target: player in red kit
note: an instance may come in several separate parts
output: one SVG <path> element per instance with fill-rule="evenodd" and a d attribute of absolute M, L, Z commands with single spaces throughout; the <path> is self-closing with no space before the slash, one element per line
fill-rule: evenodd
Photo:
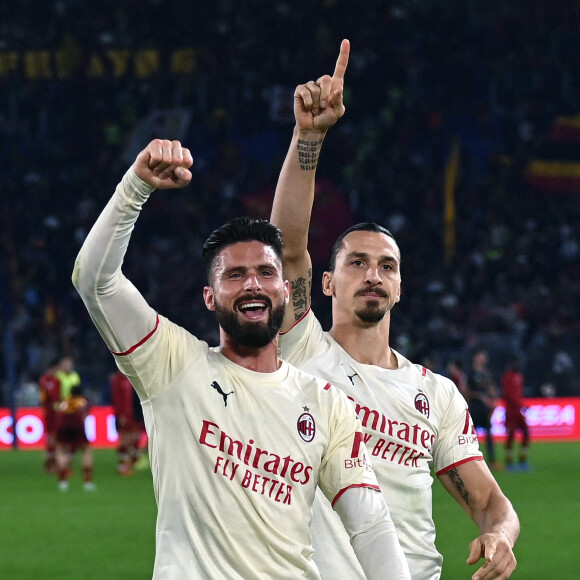
<path fill-rule="evenodd" d="M 80 386 L 73 387 L 69 396 L 57 404 L 56 437 L 56 464 L 60 491 L 66 491 L 69 486 L 68 478 L 71 472 L 71 464 L 76 451 L 82 451 L 82 467 L 85 490 L 94 490 L 95 486 L 92 480 L 93 472 L 93 460 L 92 451 L 85 430 L 85 420 L 89 411 L 89 402 L 81 393 Z"/>
<path fill-rule="evenodd" d="M 58 367 L 58 359 L 50 362 L 49 366 L 39 378 L 38 382 L 40 391 L 40 399 L 44 414 L 45 442 L 45 448 L 44 469 L 49 473 L 54 473 L 56 469 L 55 459 L 56 445 L 56 414 L 55 405 L 59 403 L 61 399 L 60 392 L 60 382 L 56 375 Z"/>
<path fill-rule="evenodd" d="M 506 450 L 506 469 L 511 471 L 516 469 L 513 463 L 513 451 L 515 436 L 518 429 L 521 433 L 522 437 L 518 460 L 518 465 L 519 469 L 525 470 L 529 469 L 528 463 L 529 431 L 525 416 L 522 411 L 524 404 L 523 399 L 524 377 L 520 369 L 520 364 L 518 359 L 514 358 L 509 362 L 501 379 L 502 394 L 505 404 L 505 425 L 507 433 Z"/>
<path fill-rule="evenodd" d="M 137 461 L 141 452 L 139 444 L 144 428 L 143 418 L 139 401 L 132 385 L 128 378 L 118 370 L 110 378 L 112 404 L 114 410 L 116 427 L 119 439 L 117 449 L 118 460 L 117 471 L 122 475 L 129 475 L 133 473 L 133 467 Z"/>

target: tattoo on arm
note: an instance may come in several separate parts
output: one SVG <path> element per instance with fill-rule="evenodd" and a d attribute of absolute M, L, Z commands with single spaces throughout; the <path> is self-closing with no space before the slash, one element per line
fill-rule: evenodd
<path fill-rule="evenodd" d="M 300 169 L 304 171 L 311 171 L 316 169 L 322 142 L 322 140 L 316 141 L 308 141 L 299 139 L 297 143 L 298 156 Z"/>
<path fill-rule="evenodd" d="M 450 475 L 451 480 L 461 497 L 468 506 L 469 504 L 469 496 L 466 488 L 463 481 L 460 476 L 456 468 L 454 468 L 448 472 L 449 477 Z"/>
<path fill-rule="evenodd" d="M 311 291 L 312 270 L 310 268 L 308 278 L 301 277 L 291 281 L 291 297 L 294 314 L 294 319 L 297 320 L 305 313 L 308 307 L 308 301 Z"/>

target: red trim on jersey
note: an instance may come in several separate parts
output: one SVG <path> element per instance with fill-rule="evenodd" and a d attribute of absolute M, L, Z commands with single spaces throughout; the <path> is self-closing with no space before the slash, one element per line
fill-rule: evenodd
<path fill-rule="evenodd" d="M 356 433 L 355 431 L 353 445 L 351 453 L 351 458 L 355 458 L 359 456 L 361 444 L 363 443 L 363 435 L 362 431 L 357 431 Z"/>
<path fill-rule="evenodd" d="M 309 307 L 305 313 L 287 330 L 283 332 L 280 332 L 280 335 L 283 335 L 287 333 L 291 330 L 305 318 L 310 311 L 311 309 L 311 307 Z"/>
<path fill-rule="evenodd" d="M 331 383 L 327 383 L 324 388 L 324 390 L 328 390 L 332 387 Z"/>
<path fill-rule="evenodd" d="M 463 434 L 467 434 L 469 433 L 470 421 L 470 416 L 469 411 L 470 410 L 466 409 L 466 415 L 464 427 L 462 433 Z M 476 429 L 472 429 L 472 433 L 474 433 Z"/>
<path fill-rule="evenodd" d="M 159 316 L 157 313 L 156 318 L 156 323 L 154 329 L 149 333 L 140 341 L 131 347 L 127 350 L 123 352 L 115 352 L 111 351 L 113 355 L 118 356 L 125 356 L 133 352 L 140 346 L 146 342 L 156 331 L 158 327 L 159 323 Z"/>
<path fill-rule="evenodd" d="M 349 489 L 354 488 L 369 488 L 375 491 L 380 492 L 380 490 L 379 486 L 368 484 L 353 484 L 341 490 L 335 497 L 332 501 L 331 504 L 333 506 L 343 494 L 343 493 Z"/>
<path fill-rule="evenodd" d="M 422 369 L 422 376 L 426 376 L 427 372 L 427 368 L 423 366 Z"/>
<path fill-rule="evenodd" d="M 452 469 L 457 467 L 463 464 L 473 461 L 482 461 L 484 460 L 483 456 L 473 456 L 475 457 L 470 457 L 462 460 L 458 462 L 454 463 L 447 467 L 435 473 L 438 477 L 446 473 Z"/>

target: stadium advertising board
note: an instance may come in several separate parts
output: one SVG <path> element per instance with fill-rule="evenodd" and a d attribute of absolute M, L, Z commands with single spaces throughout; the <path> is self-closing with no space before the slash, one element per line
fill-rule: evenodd
<path fill-rule="evenodd" d="M 580 440 L 580 396 L 571 398 L 529 398 L 525 400 L 525 413 L 533 440 Z M 113 412 L 111 406 L 94 406 L 86 420 L 85 427 L 88 439 L 95 448 L 112 448 L 116 446 L 118 439 Z M 16 432 L 18 448 L 25 449 L 42 449 L 44 445 L 44 429 L 42 409 L 39 407 L 19 408 L 16 414 Z M 14 435 L 13 420 L 9 409 L 0 407 L 0 450 L 12 448 Z M 505 429 L 504 425 L 505 409 L 501 401 L 492 415 L 492 433 L 499 439 L 505 438 Z M 478 429 L 478 435 L 483 436 Z"/>
<path fill-rule="evenodd" d="M 16 427 L 17 445 L 19 449 L 44 449 L 45 438 L 42 408 L 38 407 L 18 408 L 16 415 Z M 94 406 L 85 421 L 85 430 L 90 443 L 96 448 L 110 448 L 116 446 L 118 439 L 113 412 L 111 406 Z M 12 448 L 14 439 L 13 419 L 9 409 L 0 407 L 0 450 Z"/>

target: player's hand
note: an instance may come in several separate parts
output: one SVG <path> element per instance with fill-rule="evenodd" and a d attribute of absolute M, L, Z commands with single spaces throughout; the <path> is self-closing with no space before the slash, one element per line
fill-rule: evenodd
<path fill-rule="evenodd" d="M 192 175 L 189 169 L 193 163 L 192 155 L 188 149 L 182 146 L 179 141 L 174 141 L 155 139 L 143 150 L 139 153 L 133 167 L 136 174 L 149 185 L 158 189 L 171 189 L 182 188 L 190 182 Z"/>
<path fill-rule="evenodd" d="M 478 569 L 472 577 L 472 580 L 504 580 L 510 577 L 516 566 L 517 562 L 510 543 L 506 535 L 501 532 L 491 532 L 483 534 L 470 543 L 470 553 L 466 563 L 471 565 L 476 564 L 481 558 L 485 558 L 485 564 Z"/>
<path fill-rule="evenodd" d="M 296 88 L 294 95 L 294 109 L 296 124 L 299 130 L 309 130 L 316 129 L 324 132 L 334 125 L 344 114 L 345 110 L 343 98 L 344 79 L 349 57 L 350 47 L 349 41 L 345 39 L 341 42 L 340 52 L 336 64 L 333 76 L 325 75 L 321 77 L 316 81 L 311 81 Z"/>

